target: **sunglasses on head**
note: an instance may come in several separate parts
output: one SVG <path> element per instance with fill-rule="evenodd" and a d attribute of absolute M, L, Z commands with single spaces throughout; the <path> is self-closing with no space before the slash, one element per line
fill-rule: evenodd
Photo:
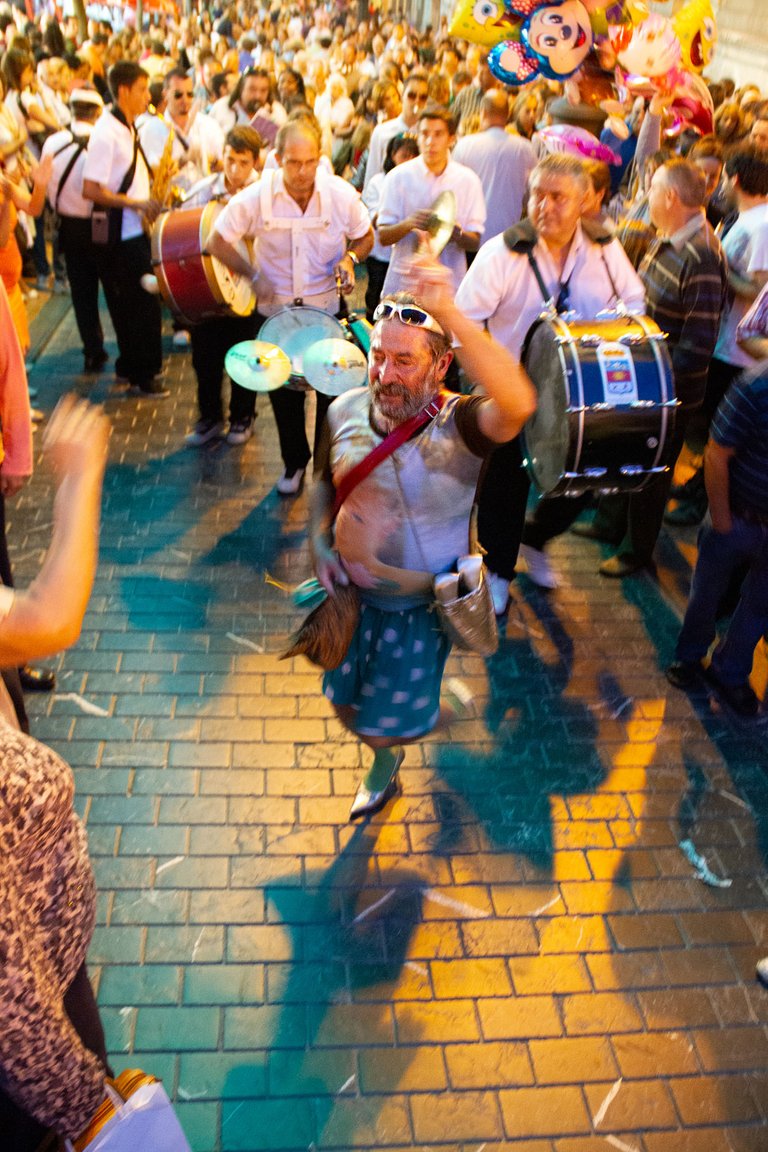
<path fill-rule="evenodd" d="M 373 314 L 373 320 L 388 319 L 395 315 L 405 324 L 424 328 L 430 331 L 444 335 L 444 331 L 437 321 L 426 311 L 414 305 L 385 300 L 379 303 Z"/>

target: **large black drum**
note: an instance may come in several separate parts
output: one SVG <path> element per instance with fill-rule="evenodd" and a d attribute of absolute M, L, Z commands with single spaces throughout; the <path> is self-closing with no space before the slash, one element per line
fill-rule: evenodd
<path fill-rule="evenodd" d="M 535 486 L 546 495 L 638 491 L 652 478 L 675 464 L 670 458 L 676 406 L 671 365 L 664 335 L 649 317 L 624 316 L 576 322 L 555 315 L 542 317 L 529 331 L 523 352 L 523 364 L 538 392 L 538 409 L 524 428 L 524 459 Z"/>

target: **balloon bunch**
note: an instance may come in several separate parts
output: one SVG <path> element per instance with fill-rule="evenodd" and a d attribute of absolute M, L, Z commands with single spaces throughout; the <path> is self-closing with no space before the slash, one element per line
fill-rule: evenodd
<path fill-rule="evenodd" d="M 458 0 L 449 29 L 452 35 L 489 47 L 489 67 L 494 76 L 505 84 L 521 86 L 541 77 L 566 82 L 566 94 L 573 103 L 581 100 L 601 106 L 617 126 L 636 95 L 675 94 L 671 108 L 672 132 L 691 124 L 700 132 L 712 131 L 712 108 L 708 90 L 699 75 L 713 55 L 717 37 L 713 0 L 688 0 L 672 20 L 650 12 L 643 0 L 495 0 Z"/>

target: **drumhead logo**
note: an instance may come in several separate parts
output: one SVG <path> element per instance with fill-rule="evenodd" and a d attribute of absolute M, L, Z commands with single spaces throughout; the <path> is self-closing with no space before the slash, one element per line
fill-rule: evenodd
<path fill-rule="evenodd" d="M 637 381 L 630 347 L 617 342 L 603 342 L 597 348 L 597 361 L 603 385 L 604 403 L 616 406 L 629 405 L 638 401 Z"/>

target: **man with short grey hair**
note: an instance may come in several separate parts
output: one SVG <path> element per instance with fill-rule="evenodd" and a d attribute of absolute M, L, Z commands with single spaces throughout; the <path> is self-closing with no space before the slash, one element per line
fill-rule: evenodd
<path fill-rule="evenodd" d="M 460 138 L 453 152 L 453 159 L 474 171 L 481 180 L 486 206 L 486 221 L 483 237 L 485 243 L 521 220 L 523 200 L 529 177 L 536 164 L 535 152 L 529 141 L 523 137 L 506 132 L 508 117 L 508 95 L 502 90 L 494 87 L 484 94 L 480 108 L 480 131 Z"/>

